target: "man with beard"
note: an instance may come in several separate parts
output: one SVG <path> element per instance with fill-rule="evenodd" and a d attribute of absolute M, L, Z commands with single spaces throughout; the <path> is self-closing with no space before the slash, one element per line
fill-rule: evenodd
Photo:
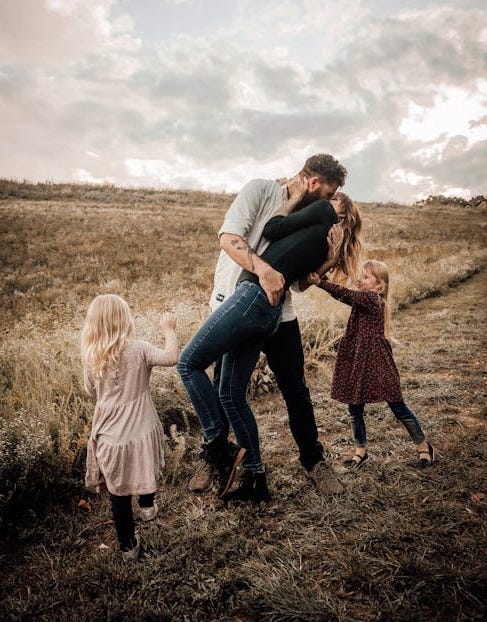
<path fill-rule="evenodd" d="M 347 171 L 332 155 L 318 154 L 308 158 L 301 171 L 286 184 L 273 180 L 256 179 L 248 182 L 234 200 L 227 213 L 219 233 L 221 251 L 215 270 L 214 287 L 210 300 L 210 307 L 212 312 L 235 291 L 235 285 L 243 268 L 258 276 L 260 286 L 264 290 L 271 305 L 276 306 L 281 297 L 284 287 L 284 277 L 258 256 L 268 247 L 269 241 L 262 237 L 262 231 L 267 221 L 286 203 L 290 211 L 296 211 L 320 199 L 329 200 L 344 183 Z M 329 464 L 324 461 L 323 447 L 318 438 L 318 432 L 309 391 L 304 378 L 304 357 L 299 324 L 293 307 L 291 292 L 288 291 L 283 305 L 282 320 L 276 332 L 266 340 L 262 348 L 286 403 L 291 431 L 299 450 L 299 459 L 307 475 L 321 494 L 338 494 L 344 490 Z M 207 443 L 203 442 L 201 460 L 188 484 L 188 490 L 195 492 L 207 491 L 213 483 L 214 467 L 206 458 Z M 214 386 L 218 394 L 220 361 L 215 365 Z M 222 420 L 227 420 L 221 409 Z"/>

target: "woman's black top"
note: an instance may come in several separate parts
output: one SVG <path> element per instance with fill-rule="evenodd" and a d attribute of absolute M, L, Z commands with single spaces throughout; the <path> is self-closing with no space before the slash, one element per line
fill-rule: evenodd
<path fill-rule="evenodd" d="M 287 216 L 274 216 L 266 224 L 263 230 L 263 236 L 272 241 L 260 257 L 283 275 L 285 280 L 285 291 L 295 281 L 316 270 L 326 259 L 328 251 L 327 235 L 331 227 L 339 221 L 337 215 L 331 204 L 325 200 L 319 200 L 300 210 Z M 259 283 L 258 276 L 244 269 L 237 282 L 250 281 Z"/>

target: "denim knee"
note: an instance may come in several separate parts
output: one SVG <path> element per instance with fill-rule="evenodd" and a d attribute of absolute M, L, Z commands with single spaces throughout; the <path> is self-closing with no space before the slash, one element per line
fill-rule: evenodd
<path fill-rule="evenodd" d="M 187 373 L 187 367 L 186 362 L 183 358 L 182 354 L 181 354 L 178 362 L 176 368 L 179 375 L 182 379 Z"/>
<path fill-rule="evenodd" d="M 414 412 L 403 402 L 388 402 L 389 406 L 396 418 L 406 429 L 414 443 L 418 444 L 424 441 L 426 437 L 418 420 Z"/>

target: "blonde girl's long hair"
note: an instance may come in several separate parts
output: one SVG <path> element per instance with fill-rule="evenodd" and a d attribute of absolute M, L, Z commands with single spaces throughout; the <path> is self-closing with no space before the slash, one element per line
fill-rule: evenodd
<path fill-rule="evenodd" d="M 387 339 L 391 339 L 391 315 L 389 289 L 389 272 L 386 264 L 377 260 L 367 260 L 362 263 L 363 270 L 367 270 L 369 272 L 375 277 L 379 284 L 377 292 L 383 303 L 384 307 L 384 331 Z"/>
<path fill-rule="evenodd" d="M 101 379 L 109 367 L 116 365 L 124 345 L 135 335 L 135 325 L 130 309 L 126 301 L 118 295 L 110 294 L 95 296 L 88 309 L 81 336 L 81 355 L 83 366 L 92 375 L 93 379 Z"/>
<path fill-rule="evenodd" d="M 340 222 L 343 229 L 343 241 L 340 248 L 338 261 L 332 272 L 338 281 L 344 282 L 346 281 L 355 282 L 359 276 L 363 253 L 363 244 L 361 235 L 362 227 L 362 217 L 359 209 L 347 194 L 337 191 L 333 197 L 339 199 L 343 209 L 344 217 Z"/>

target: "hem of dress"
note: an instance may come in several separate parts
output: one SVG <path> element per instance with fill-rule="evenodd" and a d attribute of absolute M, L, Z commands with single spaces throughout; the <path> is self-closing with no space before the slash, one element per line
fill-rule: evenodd
<path fill-rule="evenodd" d="M 134 489 L 134 488 L 122 490 L 116 489 L 110 489 L 105 482 L 105 485 L 109 493 L 116 496 L 130 496 L 145 495 L 149 494 L 156 493 L 159 487 L 149 486 L 144 488 L 140 488 Z"/>
<path fill-rule="evenodd" d="M 331 396 L 331 398 L 341 403 L 346 404 L 371 404 L 393 402 L 397 402 L 404 401 L 404 397 L 384 398 L 380 398 L 370 399 L 364 398 L 359 401 L 355 400 L 345 399 L 337 397 Z"/>

